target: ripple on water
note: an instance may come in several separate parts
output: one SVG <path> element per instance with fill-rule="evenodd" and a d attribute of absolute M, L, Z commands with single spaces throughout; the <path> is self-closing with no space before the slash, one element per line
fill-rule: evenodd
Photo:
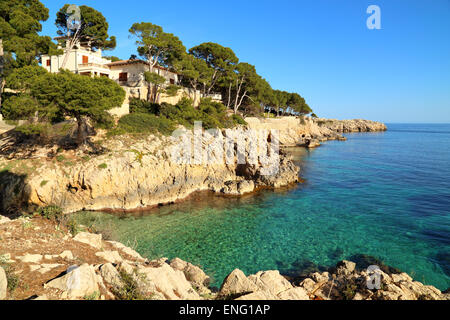
<path fill-rule="evenodd" d="M 179 257 L 201 266 L 215 278 L 214 285 L 219 286 L 224 277 L 236 267 L 249 274 L 261 270 L 278 269 L 292 276 L 299 276 L 307 272 L 332 266 L 341 259 L 359 259 L 366 262 L 368 254 L 381 262 L 409 273 L 417 280 L 445 289 L 450 286 L 450 156 L 450 125 L 389 125 L 391 131 L 371 134 L 350 134 L 348 142 L 329 142 L 317 150 L 291 149 L 302 168 L 302 176 L 307 182 L 287 191 L 277 192 L 264 191 L 254 196 L 238 199 L 217 197 L 206 194 L 197 195 L 182 203 L 123 218 L 99 213 L 82 213 L 78 219 L 115 230 L 118 239 L 129 244 L 137 243 L 138 252 L 150 258 L 161 257 Z"/>

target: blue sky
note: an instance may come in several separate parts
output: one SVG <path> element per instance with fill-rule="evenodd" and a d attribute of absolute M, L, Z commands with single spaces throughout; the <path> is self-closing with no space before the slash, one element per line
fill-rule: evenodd
<path fill-rule="evenodd" d="M 149 0 L 123 1 L 86 0 L 68 2 L 79 5 L 85 4 L 102 12 L 110 24 L 110 34 L 117 37 L 118 47 L 108 54 L 126 58 L 137 51 L 133 39 L 128 38 L 128 30 L 134 22 L 151 22 L 162 26 L 166 32 L 171 32 L 178 36 L 188 49 L 203 42 L 216 42 L 232 48 L 241 61 L 254 64 L 258 72 L 270 82 L 273 88 L 300 93 L 319 116 L 342 119 L 363 118 L 388 122 L 450 122 L 450 0 L 390 0 L 386 1 L 374 0 L 300 0 L 243 0 L 213 1 L 207 0 L 185 1 L 153 1 Z M 56 36 L 54 23 L 56 12 L 66 2 L 59 0 L 41 0 L 50 10 L 50 19 L 44 23 L 43 34 Z M 366 10 L 371 3 L 381 8 L 381 30 L 369 30 L 366 26 L 367 15 Z"/>

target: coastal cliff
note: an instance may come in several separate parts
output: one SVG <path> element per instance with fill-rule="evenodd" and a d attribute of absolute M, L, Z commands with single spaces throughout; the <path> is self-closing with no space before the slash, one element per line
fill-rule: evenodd
<path fill-rule="evenodd" d="M 275 174 L 267 175 L 261 174 L 265 167 L 261 162 L 249 165 L 249 152 L 244 153 L 246 164 L 238 164 L 237 154 L 231 164 L 201 162 L 207 164 L 173 163 L 171 159 L 171 151 L 174 144 L 171 137 L 150 135 L 138 138 L 124 136 L 111 138 L 99 135 L 93 143 L 101 145 L 102 153 L 88 155 L 78 150 L 61 151 L 58 147 L 34 149 L 16 147 L 7 134 L 3 134 L 0 145 L 0 151 L 9 155 L 0 159 L 1 172 L 0 189 L 0 210 L 4 212 L 17 212 L 22 209 L 55 205 L 61 207 L 67 213 L 85 210 L 137 210 L 180 201 L 196 191 L 209 191 L 225 195 L 240 195 L 252 192 L 259 188 L 277 188 L 297 182 L 300 169 L 294 164 L 289 155 L 281 150 L 279 160 L 279 169 Z M 346 140 L 339 132 L 387 130 L 384 124 L 370 121 L 358 120 L 344 121 L 289 117 L 274 119 L 247 118 L 247 127 L 240 131 L 235 129 L 241 136 L 246 145 L 251 144 L 257 132 L 266 130 L 266 140 L 270 140 L 270 129 L 278 130 L 280 147 L 299 146 L 311 148 L 319 146 L 321 142 L 329 140 Z M 212 147 L 207 141 L 203 141 L 203 148 Z M 213 148 L 212 153 L 221 153 Z"/>
<path fill-rule="evenodd" d="M 384 265 L 377 271 L 369 271 L 366 265 L 361 265 L 348 261 L 342 261 L 328 271 L 312 272 L 296 277 L 288 277 L 275 270 L 263 271 L 247 276 L 239 269 L 232 271 L 224 280 L 220 288 L 210 288 L 211 278 L 199 267 L 177 258 L 170 260 L 163 258 L 151 261 L 143 257 L 133 249 L 119 242 L 103 239 L 102 235 L 80 230 L 81 226 L 53 221 L 39 217 L 11 220 L 0 216 L 0 233 L 2 237 L 0 244 L 0 299 L 67 300 L 139 300 L 143 299 L 162 300 L 364 300 L 450 300 L 450 293 L 443 293 L 436 288 L 415 281 L 407 274 Z M 369 289 L 367 285 L 377 275 L 380 280 L 378 288 Z M 68 224 L 72 230 L 67 229 Z"/>
<path fill-rule="evenodd" d="M 226 195 L 240 195 L 251 192 L 258 188 L 275 188 L 298 182 L 299 167 L 295 166 L 289 156 L 281 152 L 279 159 L 279 170 L 267 176 L 261 171 L 267 167 L 260 163 L 250 164 L 248 150 L 245 154 L 245 164 L 238 163 L 236 154 L 230 164 L 222 162 L 202 164 L 178 163 L 172 161 L 173 140 L 169 137 L 151 135 L 145 138 L 137 139 L 123 137 L 102 141 L 103 154 L 91 157 L 73 151 L 56 156 L 57 161 L 42 157 L 40 162 L 33 161 L 35 167 L 26 174 L 17 174 L 13 170 L 2 172 L 0 200 L 1 209 L 6 212 L 28 207 L 56 205 L 62 208 L 67 213 L 85 210 L 100 210 L 104 209 L 121 210 L 129 210 L 144 209 L 181 200 L 195 192 L 207 190 Z M 245 131 L 235 131 L 241 133 L 243 141 L 248 144 L 252 137 L 252 132 Z M 210 152 L 220 154 L 220 146 Z M 205 141 L 202 147 L 207 147 Z"/>

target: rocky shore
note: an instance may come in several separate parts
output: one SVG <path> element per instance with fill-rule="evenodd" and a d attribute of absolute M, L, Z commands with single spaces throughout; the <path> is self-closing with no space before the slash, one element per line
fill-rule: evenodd
<path fill-rule="evenodd" d="M 22 218 L 11 220 L 0 216 L 0 233 L 2 237 L 0 244 L 0 299 L 69 300 L 133 300 L 137 299 L 166 300 L 345 300 L 450 300 L 450 294 L 413 280 L 410 276 L 385 266 L 376 272 L 380 278 L 380 288 L 371 290 L 366 285 L 376 274 L 349 261 L 342 261 L 328 271 L 311 273 L 301 277 L 294 278 L 282 275 L 277 270 L 263 271 L 247 276 L 237 268 L 227 276 L 220 288 L 211 288 L 209 276 L 199 267 L 177 258 L 170 260 L 163 258 L 151 261 L 144 258 L 133 249 L 118 242 L 103 240 L 102 235 L 83 231 L 73 235 L 64 225 L 42 218 Z"/>
<path fill-rule="evenodd" d="M 169 137 L 151 135 L 138 139 L 130 137 L 106 137 L 98 135 L 93 142 L 101 146 L 102 151 L 98 154 L 88 154 L 75 150 L 61 151 L 57 145 L 52 148 L 22 148 L 16 145 L 16 141 L 6 133 L 0 136 L 0 153 L 4 155 L 0 157 L 0 211 L 7 213 L 52 205 L 60 206 L 67 213 L 85 210 L 128 210 L 145 209 L 182 200 L 194 192 L 207 190 L 224 195 L 240 195 L 252 192 L 260 188 L 277 188 L 297 182 L 300 169 L 293 163 L 289 155 L 280 150 L 279 171 L 272 175 L 265 175 L 261 173 L 266 167 L 260 162 L 251 165 L 238 163 L 236 154 L 234 164 L 216 163 L 195 165 L 174 163 L 171 159 L 173 140 Z M 342 121 L 291 117 L 274 119 L 246 118 L 248 125 L 240 134 L 247 145 L 252 143 L 256 131 L 278 129 L 281 147 L 298 146 L 312 148 L 320 146 L 320 142 L 331 140 L 346 140 L 339 132 L 387 130 L 384 124 L 361 120 Z M 250 153 L 246 151 L 244 161 L 248 163 Z M 211 147 L 204 140 L 203 147 Z M 266 138 L 270 141 L 270 132 Z M 219 152 L 213 149 L 212 154 Z"/>

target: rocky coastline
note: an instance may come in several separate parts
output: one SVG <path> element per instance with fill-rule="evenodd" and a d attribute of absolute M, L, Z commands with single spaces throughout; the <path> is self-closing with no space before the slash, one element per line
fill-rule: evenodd
<path fill-rule="evenodd" d="M 22 216 L 14 221 L 6 217 L 30 208 L 57 205 L 65 214 L 85 210 L 135 210 L 182 200 L 194 192 L 207 190 L 226 195 L 236 196 L 252 192 L 259 188 L 278 188 L 299 181 L 299 170 L 288 154 L 280 150 L 280 170 L 274 176 L 262 176 L 263 165 L 217 164 L 208 166 L 185 164 L 174 164 L 169 161 L 170 138 L 150 135 L 143 139 L 106 139 L 101 141 L 105 152 L 88 158 L 75 151 L 63 153 L 64 161 L 49 161 L 49 154 L 58 155 L 58 150 L 38 149 L 25 157 L 20 148 L 3 158 L 9 169 L 1 171 L 0 216 L 0 299 L 75 300 L 127 300 L 131 299 L 184 300 L 397 300 L 450 300 L 450 294 L 413 280 L 409 275 L 388 267 L 375 272 L 381 280 L 380 289 L 368 289 L 367 282 L 374 276 L 374 272 L 351 261 L 342 261 L 328 270 L 315 270 L 300 276 L 284 275 L 276 270 L 263 271 L 247 276 L 237 268 L 227 276 L 219 289 L 210 287 L 211 278 L 199 267 L 177 258 L 169 260 L 165 258 L 149 261 L 130 247 L 115 241 L 102 239 L 102 235 L 88 230 L 79 231 L 77 226 L 44 218 Z M 253 130 L 278 129 L 281 147 L 318 147 L 322 141 L 346 139 L 341 133 L 386 131 L 386 125 L 376 122 L 360 120 L 345 121 L 288 117 L 281 119 L 247 119 L 246 140 Z M 34 165 L 26 174 L 14 170 L 13 161 L 17 164 L 17 159 L 31 160 Z M 2 134 L 1 151 L 10 148 L 10 141 Z"/>
<path fill-rule="evenodd" d="M 264 166 L 260 163 L 251 165 L 241 164 L 235 159 L 234 164 L 217 163 L 204 165 L 180 164 L 171 162 L 171 149 L 173 142 L 170 137 L 150 135 L 144 138 L 136 139 L 125 137 L 107 138 L 100 136 L 95 137 L 104 151 L 99 155 L 88 155 L 76 150 L 61 152 L 58 147 L 36 149 L 30 154 L 29 150 L 13 149 L 14 141 L 5 134 L 0 136 L 0 152 L 9 156 L 0 158 L 0 165 L 8 169 L 2 171 L 0 185 L 0 210 L 5 213 L 54 205 L 61 207 L 67 213 L 85 210 L 143 210 L 153 207 L 180 201 L 195 192 L 208 190 L 219 194 L 239 196 L 263 188 L 277 188 L 298 182 L 300 169 L 293 162 L 290 156 L 283 151 L 283 147 L 295 146 L 313 148 L 320 146 L 320 142 L 331 140 L 346 140 L 339 132 L 369 132 L 386 130 L 386 125 L 376 122 L 360 120 L 341 121 L 291 117 L 285 117 L 277 119 L 268 119 L 246 118 L 247 124 L 242 138 L 248 144 L 258 130 L 278 129 L 281 149 L 279 161 L 279 171 L 273 175 L 263 175 Z M 13 165 L 30 169 L 25 171 L 10 169 Z M 248 150 L 244 156 L 247 163 L 249 156 Z M 205 148 L 207 143 L 203 142 Z"/>
<path fill-rule="evenodd" d="M 313 272 L 297 277 L 289 277 L 276 270 L 262 271 L 247 276 L 239 269 L 232 271 L 224 280 L 220 288 L 210 288 L 211 278 L 199 267 L 177 258 L 170 260 L 163 258 L 151 261 L 143 257 L 133 249 L 119 242 L 103 239 L 102 235 L 83 231 L 73 234 L 65 226 L 53 221 L 39 217 L 30 218 L 24 217 L 12 220 L 0 216 L 0 233 L 2 237 L 0 244 L 0 299 L 64 300 L 275 300 L 450 300 L 450 293 L 444 293 L 432 286 L 425 285 L 412 279 L 409 275 L 381 264 L 379 271 L 371 271 L 350 261 L 342 261 L 328 271 Z M 380 282 L 378 288 L 369 289 L 367 285 L 375 276 L 379 276 Z"/>

